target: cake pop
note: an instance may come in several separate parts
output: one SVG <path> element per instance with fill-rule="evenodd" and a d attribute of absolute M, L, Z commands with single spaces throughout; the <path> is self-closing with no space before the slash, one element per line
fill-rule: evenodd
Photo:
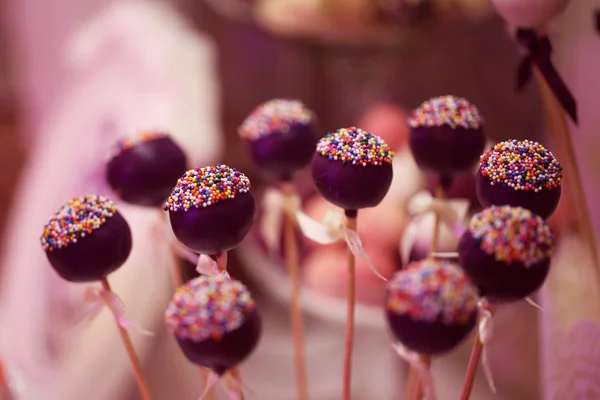
<path fill-rule="evenodd" d="M 251 186 L 250 181 L 245 175 L 234 168 L 220 164 L 215 166 L 199 167 L 187 171 L 178 181 L 166 203 L 164 208 L 169 214 L 171 226 L 175 235 L 180 242 L 193 251 L 200 254 L 215 255 L 223 253 L 239 245 L 251 228 L 255 217 L 255 201 L 250 190 Z"/>
<path fill-rule="evenodd" d="M 177 290 L 167 308 L 165 318 L 167 328 L 175 337 L 184 354 L 190 362 L 209 369 L 221 376 L 244 360 L 255 349 L 260 337 L 262 324 L 254 302 L 247 288 L 240 281 L 230 280 L 223 275 L 216 276 L 201 276 L 187 282 Z"/>
<path fill-rule="evenodd" d="M 301 287 L 299 267 L 299 252 L 296 234 L 296 213 L 299 209 L 301 201 L 291 182 L 294 173 L 310 163 L 317 140 L 315 115 L 298 100 L 275 99 L 260 105 L 246 119 L 239 129 L 239 136 L 247 142 L 253 159 L 259 168 L 267 177 L 274 178 L 282 183 L 281 192 L 271 191 L 270 202 L 267 191 L 264 198 L 263 216 L 261 227 L 271 252 L 278 250 L 279 239 L 283 239 L 285 247 L 284 253 L 291 283 L 290 313 L 294 342 L 297 383 L 299 400 L 308 400 L 304 355 L 304 340 L 301 304 Z M 284 222 L 284 235 L 281 235 L 280 222 Z"/>
<path fill-rule="evenodd" d="M 160 132 L 147 132 L 133 139 L 125 139 L 118 142 L 107 164 L 106 171 L 107 180 L 112 189 L 126 202 L 139 206 L 160 207 L 168 197 L 175 182 L 187 168 L 187 161 L 185 153 L 168 135 Z"/>
<path fill-rule="evenodd" d="M 442 96 L 433 98 L 423 103 L 414 111 L 408 121 L 410 128 L 409 144 L 417 165 L 424 171 L 438 174 L 447 181 L 454 175 L 468 171 L 476 165 L 478 159 L 484 148 L 485 140 L 483 125 L 484 121 L 477 107 L 463 98 L 452 96 Z M 445 182 L 445 186 L 450 186 L 450 182 Z M 443 188 L 448 191 L 449 187 Z"/>
<path fill-rule="evenodd" d="M 265 175 L 284 181 L 290 180 L 294 172 L 305 167 L 310 163 L 318 137 L 316 133 L 316 119 L 314 113 L 298 100 L 274 99 L 260 105 L 248 116 L 239 129 L 239 136 L 248 143 L 253 160 Z"/>
<path fill-rule="evenodd" d="M 122 305 L 119 299 L 112 291 L 107 276 L 125 263 L 131 251 L 132 245 L 132 235 L 128 223 L 117 211 L 114 202 L 102 195 L 89 195 L 72 199 L 62 207 L 49 221 L 44 228 L 41 239 L 41 244 L 52 267 L 65 280 L 78 283 L 85 282 L 100 281 L 102 286 L 100 291 L 89 291 L 98 301 L 98 305 L 105 303 L 112 312 L 123 343 L 127 351 L 141 396 L 145 400 L 153 400 L 139 360 L 126 329 L 130 324 L 124 319 Z"/>
<path fill-rule="evenodd" d="M 549 218 L 557 207 L 561 196 L 562 174 L 562 167 L 553 154 L 539 143 L 527 140 L 509 140 L 497 144 L 481 157 L 479 170 L 476 183 L 478 197 L 483 206 L 498 205 L 518 206 L 526 208 L 545 219 Z"/>
<path fill-rule="evenodd" d="M 530 295 L 542 285 L 549 271 L 550 259 L 554 249 L 554 235 L 548 224 L 539 216 L 522 207 L 500 206 L 492 206 L 473 216 L 468 229 L 463 235 L 459 243 L 459 256 L 460 264 L 472 281 L 479 287 L 481 295 L 495 301 L 509 301 L 518 300 Z"/>
<path fill-rule="evenodd" d="M 381 138 L 356 127 L 338 129 L 335 133 L 328 133 L 318 142 L 316 150 L 312 160 L 312 175 L 316 188 L 320 195 L 331 203 L 348 211 L 377 206 L 383 199 L 390 187 L 393 175 L 392 165 L 393 153 Z"/>
<path fill-rule="evenodd" d="M 132 235 L 129 225 L 117 210 L 114 202 L 102 195 L 89 195 L 72 199 L 61 207 L 59 211 L 54 215 L 44 227 L 41 238 L 41 244 L 51 265 L 62 279 L 73 282 L 89 282 L 101 280 L 124 264 L 130 253 L 132 246 Z"/>
<path fill-rule="evenodd" d="M 446 260 L 437 260 L 429 258 L 411 264 L 396 273 L 388 283 L 386 306 L 386 316 L 393 335 L 404 347 L 415 352 L 430 355 L 441 354 L 454 348 L 469 334 L 476 325 L 478 296 L 477 289 L 468 279 L 459 266 Z"/>

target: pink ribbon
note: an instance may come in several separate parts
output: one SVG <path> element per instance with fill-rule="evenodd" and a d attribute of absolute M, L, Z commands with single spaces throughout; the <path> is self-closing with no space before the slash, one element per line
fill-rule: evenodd
<path fill-rule="evenodd" d="M 436 400 L 435 388 L 431 374 L 427 365 L 423 361 L 419 354 L 404 347 L 401 343 L 396 342 L 391 345 L 400 358 L 410 364 L 418 373 L 418 377 L 422 384 L 425 398 L 427 400 Z"/>
<path fill-rule="evenodd" d="M 265 191 L 263 198 L 263 214 L 260 223 L 260 232 L 269 252 L 273 255 L 277 255 L 279 250 L 281 234 L 281 231 L 286 214 L 295 219 L 296 213 L 301 207 L 301 200 L 299 196 L 295 194 L 286 194 L 277 189 L 270 188 Z"/>
<path fill-rule="evenodd" d="M 227 253 L 226 252 L 217 256 L 217 261 L 207 255 L 199 255 L 196 266 L 196 271 L 200 274 L 212 276 L 224 275 L 228 280 L 232 279 L 227 271 Z"/>
<path fill-rule="evenodd" d="M 142 328 L 138 325 L 130 321 L 125 318 L 125 308 L 120 298 L 112 292 L 98 287 L 90 287 L 86 290 L 85 297 L 85 301 L 94 303 L 92 307 L 87 311 L 84 320 L 86 320 L 95 316 L 102 310 L 103 306 L 107 306 L 114 316 L 118 324 L 125 329 L 130 330 L 134 330 L 143 335 L 148 336 L 153 336 L 153 333 Z"/>
<path fill-rule="evenodd" d="M 347 228 L 345 217 L 342 213 L 331 210 L 328 210 L 323 218 L 321 222 L 317 221 L 300 211 L 296 212 L 296 218 L 300 229 L 304 236 L 313 241 L 320 244 L 332 244 L 344 240 L 348 247 L 355 257 L 364 260 L 370 270 L 382 280 L 387 281 L 387 278 L 380 274 L 371 262 L 363 247 L 359 234 L 354 230 Z"/>

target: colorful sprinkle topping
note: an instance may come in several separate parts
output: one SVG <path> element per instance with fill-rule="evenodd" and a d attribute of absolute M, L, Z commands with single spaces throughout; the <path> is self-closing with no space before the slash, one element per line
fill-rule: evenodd
<path fill-rule="evenodd" d="M 419 321 L 430 322 L 440 321 L 447 325 L 464 324 L 473 316 L 477 309 L 478 295 L 477 289 L 468 279 L 459 266 L 446 260 L 425 259 L 410 264 L 404 269 L 395 273 L 393 277 L 388 283 L 387 309 L 399 315 L 405 315 Z"/>
<path fill-rule="evenodd" d="M 340 128 L 336 132 L 326 134 L 317 144 L 316 152 L 322 156 L 327 157 L 331 160 L 337 160 L 355 165 L 360 165 L 364 166 L 371 165 L 379 166 L 385 164 L 391 164 L 394 156 L 394 154 L 384 140 L 373 134 L 356 127 Z"/>
<path fill-rule="evenodd" d="M 217 276 L 201 276 L 190 281 L 177 289 L 166 311 L 165 322 L 168 330 L 180 339 L 186 339 L 199 342 L 209 338 L 219 340 L 227 333 L 235 330 L 243 325 L 246 315 L 255 311 L 255 304 L 246 286 L 235 280 L 230 280 L 222 275 Z"/>
<path fill-rule="evenodd" d="M 99 195 L 89 195 L 76 198 L 63 205 L 59 211 L 53 216 L 45 226 L 41 238 L 41 242 L 42 248 L 46 251 L 51 251 L 62 248 L 75 243 L 80 239 L 92 234 L 96 230 L 100 228 L 110 218 L 117 212 L 115 203 L 106 197 Z"/>
<path fill-rule="evenodd" d="M 554 189 L 561 186 L 562 180 L 562 167 L 553 154 L 539 143 L 527 140 L 510 140 L 496 144 L 490 151 L 480 157 L 481 174 L 490 179 L 492 184 L 504 184 L 516 190 L 521 190 L 538 192 L 544 189 Z"/>
<path fill-rule="evenodd" d="M 115 157 L 124 151 L 132 148 L 142 143 L 163 138 L 167 137 L 168 135 L 164 133 L 160 132 L 145 132 L 135 137 L 121 139 L 114 144 L 110 152 L 109 160 Z"/>
<path fill-rule="evenodd" d="M 314 123 L 315 115 L 303 103 L 298 100 L 280 99 L 275 99 L 266 102 L 259 106 L 248 116 L 239 129 L 239 135 L 243 140 L 253 141 L 270 134 L 274 132 L 287 133 L 293 125 L 308 125 Z"/>
<path fill-rule="evenodd" d="M 408 120 L 409 126 L 413 128 L 424 127 L 434 127 L 449 126 L 453 129 L 459 127 L 467 129 L 477 129 L 483 126 L 484 120 L 477 107 L 463 98 L 449 95 L 447 96 L 435 97 L 423 103 L 416 109 Z"/>
<path fill-rule="evenodd" d="M 507 206 L 490 206 L 472 217 L 469 227 L 470 233 L 475 239 L 480 241 L 480 247 L 486 253 L 493 256 L 498 261 L 502 261 L 507 263 L 520 262 L 526 267 L 530 267 L 552 256 L 555 242 L 554 235 L 548 224 L 539 216 L 524 208 Z"/>
<path fill-rule="evenodd" d="M 187 171 L 178 181 L 165 205 L 164 209 L 172 212 L 187 211 L 193 207 L 197 208 L 206 207 L 228 199 L 233 199 L 239 193 L 246 193 L 250 191 L 251 187 L 249 179 L 242 173 L 235 169 L 222 164 L 214 166 L 200 167 Z"/>

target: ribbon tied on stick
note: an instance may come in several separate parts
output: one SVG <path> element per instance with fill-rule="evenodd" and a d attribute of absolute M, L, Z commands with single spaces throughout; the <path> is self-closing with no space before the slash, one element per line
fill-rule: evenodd
<path fill-rule="evenodd" d="M 552 63 L 551 58 L 552 46 L 550 40 L 546 35 L 540 36 L 537 31 L 530 29 L 518 28 L 516 35 L 516 39 L 528 52 L 527 56 L 520 63 L 517 74 L 517 89 L 520 90 L 530 81 L 532 72 L 533 64 L 537 67 L 564 110 L 576 125 L 578 123 L 577 106 L 576 101 L 566 84 Z"/>
<path fill-rule="evenodd" d="M 436 400 L 435 388 L 429 368 L 423 360 L 420 354 L 408 349 L 398 342 L 396 342 L 391 345 L 400 358 L 407 362 L 408 364 L 418 372 L 418 377 L 422 385 L 425 400 Z"/>
<path fill-rule="evenodd" d="M 296 211 L 296 218 L 299 227 L 304 236 L 317 243 L 325 245 L 334 243 L 344 240 L 347 244 L 349 250 L 353 253 L 355 257 L 364 260 L 371 271 L 382 280 L 387 281 L 385 277 L 378 272 L 371 262 L 363 247 L 362 242 L 357 232 L 351 229 L 347 228 L 346 219 L 342 213 L 330 209 L 326 213 L 321 222 L 316 221 L 300 211 Z"/>
<path fill-rule="evenodd" d="M 225 275 L 227 279 L 231 279 L 229 274 L 227 271 L 227 252 L 217 255 L 216 259 L 211 256 L 203 254 L 198 256 L 197 261 L 196 267 L 196 271 L 200 274 L 211 276 Z"/>
<path fill-rule="evenodd" d="M 296 219 L 296 214 L 301 208 L 301 201 L 299 196 L 293 192 L 288 194 L 276 189 L 270 188 L 265 191 L 263 198 L 263 207 L 264 213 L 261 219 L 260 228 L 260 233 L 270 254 L 277 255 L 280 248 L 280 240 L 282 233 L 283 220 L 286 215 L 293 219 Z"/>
<path fill-rule="evenodd" d="M 147 336 L 154 336 L 154 333 L 146 330 L 125 318 L 125 308 L 120 298 L 111 291 L 96 287 L 88 287 L 83 298 L 86 303 L 92 303 L 92 307 L 86 312 L 84 319 L 92 318 L 98 314 L 105 305 L 109 309 L 114 316 L 119 326 L 127 330 L 134 330 L 138 333 Z"/>
<path fill-rule="evenodd" d="M 456 237 L 460 237 L 464 231 L 463 223 L 468 212 L 469 206 L 468 200 L 464 199 L 439 199 L 435 198 L 427 191 L 420 191 L 409 200 L 407 207 L 408 214 L 412 217 L 406 228 L 400 243 L 400 248 L 403 266 L 408 264 L 411 252 L 418 236 L 421 221 L 420 217 L 428 213 L 435 213 L 440 222 L 449 228 Z M 457 253 L 435 253 L 434 255 L 444 258 L 451 257 L 455 257 Z"/>

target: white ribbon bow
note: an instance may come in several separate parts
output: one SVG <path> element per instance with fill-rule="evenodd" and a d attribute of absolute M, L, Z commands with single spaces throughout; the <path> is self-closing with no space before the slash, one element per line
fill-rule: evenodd
<path fill-rule="evenodd" d="M 418 372 L 418 377 L 423 387 L 424 396 L 426 400 L 435 400 L 436 398 L 435 390 L 432 377 L 428 367 L 423 361 L 421 357 L 418 353 L 409 350 L 399 343 L 397 342 L 391 344 L 392 346 L 400 358 L 405 361 Z"/>
<path fill-rule="evenodd" d="M 364 260 L 371 271 L 382 280 L 387 281 L 387 279 L 378 272 L 371 262 L 362 245 L 362 242 L 357 232 L 346 227 L 346 220 L 343 214 L 330 209 L 326 213 L 321 222 L 316 221 L 300 211 L 296 211 L 296 219 L 300 229 L 307 238 L 319 244 L 332 244 L 342 240 L 346 242 L 349 249 L 356 258 L 360 258 Z"/>
<path fill-rule="evenodd" d="M 408 264 L 411 252 L 416 240 L 419 230 L 420 218 L 416 218 L 431 212 L 435 213 L 439 221 L 451 229 L 454 235 L 460 237 L 464 231 L 463 223 L 468 212 L 469 206 L 468 200 L 464 199 L 436 199 L 427 191 L 420 191 L 409 200 L 407 207 L 407 211 L 412 218 L 406 228 L 400 243 L 400 248 L 402 260 L 402 265 Z"/>
<path fill-rule="evenodd" d="M 491 306 L 483 299 L 479 304 L 479 315 L 480 317 L 478 327 L 479 339 L 482 346 L 481 361 L 484 374 L 488 382 L 490 389 L 494 393 L 496 393 L 496 388 L 490 364 L 487 355 L 487 351 L 486 347 L 493 335 L 493 318 L 492 312 L 490 309 Z"/>
<path fill-rule="evenodd" d="M 299 196 L 295 194 L 286 194 L 276 189 L 270 188 L 265 191 L 263 198 L 263 214 L 260 225 L 260 232 L 270 254 L 275 255 L 279 249 L 283 219 L 286 214 L 295 219 L 296 213 L 301 209 L 301 201 Z"/>
<path fill-rule="evenodd" d="M 196 271 L 200 274 L 211 276 L 225 275 L 227 279 L 231 279 L 229 274 L 227 271 L 227 252 L 221 254 L 217 257 L 217 261 L 207 255 L 203 254 L 198 257 L 196 267 Z"/>
<path fill-rule="evenodd" d="M 118 324 L 125 329 L 130 330 L 134 330 L 143 335 L 148 336 L 154 336 L 154 333 L 146 330 L 142 328 L 138 325 L 130 321 L 125 318 L 125 308 L 120 298 L 112 292 L 99 287 L 88 287 L 84 295 L 85 302 L 92 302 L 93 305 L 87 312 L 84 318 L 86 320 L 95 316 L 102 310 L 103 306 L 107 306 L 114 316 Z"/>

